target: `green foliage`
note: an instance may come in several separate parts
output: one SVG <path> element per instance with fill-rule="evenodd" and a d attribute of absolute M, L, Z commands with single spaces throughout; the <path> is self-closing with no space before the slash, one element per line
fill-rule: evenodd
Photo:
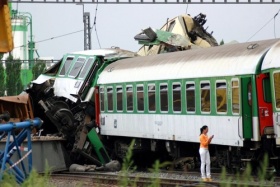
<path fill-rule="evenodd" d="M 159 159 L 158 161 L 157 159 L 153 165 L 153 168 L 149 170 L 154 174 L 154 175 L 153 179 L 151 183 L 152 184 L 148 186 L 151 187 L 160 187 L 161 185 L 160 186 L 160 181 L 159 174 L 160 168 L 164 168 L 169 165 L 170 165 L 170 162 L 166 162 L 160 163 Z"/>
<path fill-rule="evenodd" d="M 3 180 L 0 181 L 0 186 L 3 187 L 13 187 L 18 186 L 17 182 L 16 181 L 15 176 L 7 173 L 5 172 L 3 175 Z"/>
<path fill-rule="evenodd" d="M 226 172 L 226 168 L 224 167 L 223 166 L 221 175 L 220 178 L 221 182 L 222 180 L 221 187 L 230 187 L 231 186 L 230 181 L 231 181 L 231 177 L 227 177 Z"/>
<path fill-rule="evenodd" d="M 46 67 L 46 62 L 44 61 L 36 61 L 36 62 L 32 69 L 33 79 L 33 80 L 37 79 L 37 77 L 41 74 L 42 74 Z"/>
<path fill-rule="evenodd" d="M 25 187 L 56 187 L 50 183 L 50 173 L 51 169 L 48 165 L 47 161 L 46 160 L 44 175 L 41 175 L 36 172 L 36 170 L 32 170 L 29 174 L 28 178 L 20 185 L 16 182 L 16 179 L 14 175 L 4 172 L 3 176 L 2 180 L 0 180 L 0 187 L 14 187 L 18 186 Z"/>
<path fill-rule="evenodd" d="M 133 181 L 129 181 L 128 178 L 129 173 L 134 171 L 136 170 L 136 166 L 133 166 L 134 163 L 132 159 L 133 153 L 133 148 L 135 143 L 135 139 L 134 138 L 131 142 L 127 152 L 126 156 L 123 161 L 122 167 L 121 174 L 119 177 L 119 185 L 122 186 L 135 186 L 135 181 L 133 185 Z"/>
<path fill-rule="evenodd" d="M 222 39 L 220 43 L 220 45 L 224 45 L 224 40 Z"/>
<path fill-rule="evenodd" d="M 261 187 L 263 185 L 267 185 L 267 183 L 273 184 L 271 183 L 274 181 L 274 177 L 272 176 L 273 175 L 267 172 L 267 168 L 269 167 L 269 159 L 267 154 L 265 154 L 263 160 L 260 164 L 260 167 L 258 171 L 258 179 L 260 182 Z"/>
<path fill-rule="evenodd" d="M 247 187 L 251 185 L 254 181 L 253 174 L 254 172 L 250 163 L 249 162 L 246 166 L 245 170 L 241 173 L 243 174 L 237 173 L 236 176 L 234 178 L 235 183 L 231 182 L 232 180 L 232 178 L 226 176 L 226 170 L 227 169 L 223 168 L 222 173 L 220 177 L 221 181 L 223 181 L 223 184 L 222 182 L 221 187 L 229 187 L 233 186 L 242 187 Z M 267 172 L 267 170 L 269 163 L 268 155 L 266 154 L 265 154 L 261 163 L 258 164 L 260 164 L 257 171 L 258 180 L 258 184 L 260 187 L 263 186 L 269 185 L 273 186 L 274 177 L 270 174 Z M 257 164 L 259 163 L 254 163 Z"/>
<path fill-rule="evenodd" d="M 5 94 L 6 84 L 5 86 L 5 81 L 0 81 L 0 96 L 4 96 Z M 1 63 L 0 66 L 0 80 L 5 80 L 5 71 L 3 65 L 3 63 Z"/>
<path fill-rule="evenodd" d="M 6 85 L 7 95 L 10 96 L 17 95 L 22 92 L 23 88 L 23 84 L 22 86 L 20 75 L 21 75 L 21 63 L 19 59 L 13 59 L 13 56 L 9 56 L 7 59 L 6 64 Z"/>
<path fill-rule="evenodd" d="M 49 180 L 50 176 L 49 178 L 49 172 L 46 173 L 42 176 L 38 174 L 35 170 L 32 170 L 30 174 L 29 175 L 29 176 L 24 182 L 22 185 L 22 187 L 55 187 L 55 186 L 50 184 Z"/>

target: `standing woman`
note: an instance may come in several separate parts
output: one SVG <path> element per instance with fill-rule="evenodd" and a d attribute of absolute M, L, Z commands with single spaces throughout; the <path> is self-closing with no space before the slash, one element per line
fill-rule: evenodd
<path fill-rule="evenodd" d="M 199 151 L 201 163 L 201 176 L 203 181 L 212 181 L 211 177 L 210 168 L 210 157 L 209 150 L 208 148 L 210 143 L 214 136 L 213 134 L 211 137 L 208 137 L 207 135 L 208 131 L 208 127 L 205 125 L 200 128 L 200 147 Z M 205 165 L 206 167 L 206 173 L 205 170 Z"/>

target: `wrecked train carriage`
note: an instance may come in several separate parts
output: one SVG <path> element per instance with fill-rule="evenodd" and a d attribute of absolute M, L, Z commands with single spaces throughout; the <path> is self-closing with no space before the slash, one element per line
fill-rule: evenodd
<path fill-rule="evenodd" d="M 159 29 L 153 29 L 149 28 L 145 29 L 140 33 L 133 38 L 138 41 L 139 44 L 144 45 L 139 49 L 138 54 L 141 56 L 146 56 L 170 52 L 187 50 L 197 48 L 206 48 L 211 47 L 218 46 L 216 39 L 212 36 L 213 32 L 209 33 L 207 31 L 204 27 L 205 23 L 207 22 L 205 14 L 201 13 L 194 17 L 187 14 L 180 15 L 171 19 L 168 19 L 166 23 Z"/>
<path fill-rule="evenodd" d="M 82 150 L 84 146 L 88 132 L 95 124 L 95 96 L 97 92 L 94 88 L 99 72 L 103 70 L 107 65 L 119 59 L 134 57 L 138 55 L 133 52 L 127 51 L 116 48 L 111 48 L 113 49 L 91 50 L 65 54 L 60 61 L 38 77 L 30 86 L 26 91 L 30 96 L 32 100 L 34 115 L 42 118 L 45 122 L 43 126 L 44 132 L 46 134 L 52 134 L 56 133 L 67 139 L 67 150 L 73 152 Z M 82 153 L 93 160 L 94 160 L 90 155 L 91 150 Z"/>

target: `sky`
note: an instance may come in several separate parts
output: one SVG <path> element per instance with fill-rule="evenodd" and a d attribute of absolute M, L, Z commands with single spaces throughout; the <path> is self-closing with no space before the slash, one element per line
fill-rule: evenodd
<path fill-rule="evenodd" d="M 84 11 L 90 13 L 90 21 L 92 26 L 96 13 L 96 32 L 94 27 L 92 33 L 92 49 L 107 48 L 115 46 L 128 50 L 137 52 L 140 47 L 133 37 L 147 27 L 158 29 L 169 19 L 185 13 L 189 14 L 193 17 L 201 13 L 206 14 L 207 23 L 203 26 L 208 27 L 207 32 L 213 31 L 213 35 L 216 39 L 218 43 L 222 40 L 226 43 L 234 40 L 241 42 L 253 41 L 277 38 L 280 38 L 280 14 L 274 18 L 275 14 L 280 10 L 280 4 L 188 4 L 168 5 L 148 4 L 97 4 L 84 4 Z M 40 57 L 54 57 L 54 59 L 60 59 L 65 53 L 77 51 L 81 51 L 84 49 L 83 14 L 83 5 L 69 4 L 59 4 L 55 3 L 51 4 L 31 3 L 14 3 L 12 6 L 20 12 L 28 12 L 32 14 L 32 19 L 34 40 Z M 66 35 L 77 31 L 81 31 L 74 34 Z M 100 43 L 100 46 L 98 45 L 97 35 Z"/>

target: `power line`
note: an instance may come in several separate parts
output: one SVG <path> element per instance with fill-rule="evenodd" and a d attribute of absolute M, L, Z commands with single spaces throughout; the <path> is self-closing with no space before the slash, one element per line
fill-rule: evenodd
<path fill-rule="evenodd" d="M 273 16 L 275 17 L 273 17 L 263 26 L 254 34 L 245 42 L 247 42 L 252 38 L 260 31 L 274 19 L 275 21 L 275 19 L 278 14 L 280 10 L 279 8 L 278 12 Z"/>
<path fill-rule="evenodd" d="M 274 36 L 276 39 L 276 31 L 275 27 L 276 23 L 275 25 L 275 19 L 277 15 L 278 17 L 278 14 L 280 10 L 280 8 L 276 14 L 275 13 L 274 20 Z"/>
<path fill-rule="evenodd" d="M 97 1 L 95 12 L 95 15 L 93 24 L 91 29 L 91 33 L 89 34 L 93 34 L 92 33 L 93 26 L 95 29 L 96 36 L 98 43 L 100 49 L 101 47 L 98 35 L 97 30 L 96 24 L 97 16 L 98 0 Z"/>
<path fill-rule="evenodd" d="M 69 33 L 57 36 L 42 40 L 35 42 L 33 43 L 39 43 L 51 40 L 66 36 L 78 33 L 79 32 L 85 31 L 83 30 L 84 29 L 80 30 Z M 22 45 L 20 46 L 15 47 L 15 48 L 24 47 L 27 45 Z"/>

